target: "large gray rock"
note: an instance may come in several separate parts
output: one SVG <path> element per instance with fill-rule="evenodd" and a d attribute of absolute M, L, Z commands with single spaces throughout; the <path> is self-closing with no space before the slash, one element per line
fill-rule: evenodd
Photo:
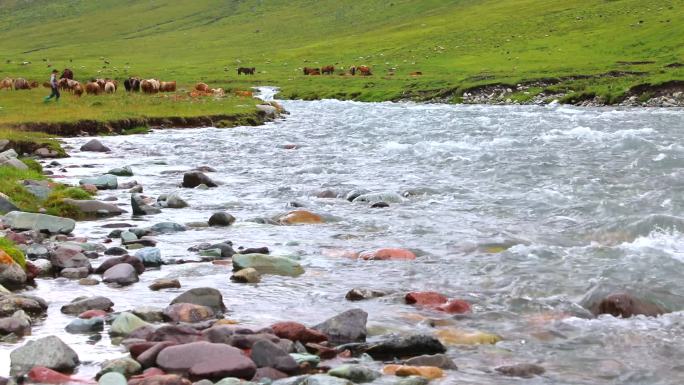
<path fill-rule="evenodd" d="M 217 187 L 217 184 L 207 176 L 201 172 L 194 171 L 192 172 L 185 173 L 183 178 L 182 187 L 189 188 L 194 188 L 202 184 L 206 185 L 208 187 Z"/>
<path fill-rule="evenodd" d="M 100 317 L 92 317 L 94 318 L 85 319 L 77 318 L 71 321 L 65 328 L 66 331 L 70 333 L 92 333 L 102 331 L 104 330 L 104 319 Z"/>
<path fill-rule="evenodd" d="M 173 222 L 162 222 L 158 223 L 146 229 L 150 231 L 150 232 L 158 234 L 165 234 L 183 231 L 187 230 L 186 226 Z"/>
<path fill-rule="evenodd" d="M 49 336 L 28 342 L 23 346 L 12 351 L 10 355 L 11 372 L 14 374 L 22 374 L 36 366 L 43 366 L 58 371 L 71 372 L 79 363 L 79 358 L 75 351 L 72 349 L 56 336 Z"/>
<path fill-rule="evenodd" d="M 131 204 L 133 212 L 133 215 L 152 215 L 161 213 L 161 210 L 159 208 L 153 207 L 146 203 L 144 199 L 138 194 L 131 194 Z"/>
<path fill-rule="evenodd" d="M 14 211 L 20 211 L 20 210 L 11 200 L 8 196 L 2 193 L 0 193 L 0 213 L 6 213 Z"/>
<path fill-rule="evenodd" d="M 205 378 L 213 381 L 217 381 L 227 377 L 233 377 L 245 379 L 251 379 L 256 372 L 256 367 L 253 361 L 244 355 L 240 349 L 223 344 L 218 344 L 206 342 L 194 342 L 186 344 L 168 347 L 161 351 L 157 357 L 157 365 L 165 371 L 185 374 L 197 378 Z"/>
<path fill-rule="evenodd" d="M 114 283 L 123 286 L 130 285 L 134 283 L 139 281 L 138 274 L 135 268 L 131 264 L 127 263 L 120 263 L 113 266 L 107 270 L 103 274 L 103 282 L 108 283 Z"/>
<path fill-rule="evenodd" d="M 44 200 L 48 198 L 53 189 L 48 181 L 42 181 L 24 180 L 23 185 L 26 190 L 40 200 Z"/>
<path fill-rule="evenodd" d="M 165 202 L 166 202 L 166 207 L 176 209 L 188 207 L 189 205 L 180 195 L 176 193 L 173 193 L 169 195 L 168 196 Z"/>
<path fill-rule="evenodd" d="M 81 179 L 79 182 L 80 185 L 93 185 L 99 190 L 110 190 L 118 188 L 118 180 L 116 176 L 110 174 L 106 174 L 100 176 L 88 178 Z"/>
<path fill-rule="evenodd" d="M 23 287 L 27 280 L 27 276 L 24 270 L 21 266 L 14 262 L 6 264 L 0 264 L 0 285 L 10 289 L 17 289 Z"/>
<path fill-rule="evenodd" d="M 42 214 L 29 213 L 16 211 L 12 211 L 4 216 L 4 221 L 8 226 L 14 230 L 33 230 L 39 232 L 54 234 L 69 234 L 75 229 L 76 222 L 72 219 Z"/>
<path fill-rule="evenodd" d="M 0 159 L 0 166 L 5 166 L 14 168 L 20 170 L 24 170 L 24 171 L 29 169 L 27 165 L 21 161 L 17 159 L 13 158 L 9 158 L 4 160 Z"/>
<path fill-rule="evenodd" d="M 83 249 L 79 246 L 64 243 L 50 253 L 50 261 L 54 267 L 59 269 L 70 268 L 79 268 L 86 267 L 91 270 L 90 260 L 83 254 Z"/>
<path fill-rule="evenodd" d="M 155 247 L 146 247 L 136 251 L 135 256 L 137 258 L 139 258 L 146 267 L 157 267 L 163 264 L 163 262 L 160 249 Z"/>
<path fill-rule="evenodd" d="M 0 318 L 0 337 L 8 334 L 13 334 L 20 337 L 31 333 L 31 320 L 29 316 L 22 310 L 18 310 L 13 313 L 11 317 Z"/>
<path fill-rule="evenodd" d="M 9 317 L 17 311 L 22 310 L 33 317 L 39 317 L 45 315 L 48 305 L 46 301 L 41 298 L 33 296 L 16 294 L 0 294 L 0 317 Z"/>
<path fill-rule="evenodd" d="M 269 367 L 274 368 L 285 373 L 292 374 L 296 372 L 299 368 L 297 362 L 285 351 L 278 345 L 268 340 L 262 339 L 253 344 L 251 352 L 251 357 L 254 362 L 259 368 L 264 367 Z"/>
<path fill-rule="evenodd" d="M 80 147 L 81 152 L 82 151 L 93 152 L 110 152 L 111 150 L 110 148 L 102 144 L 99 140 L 95 139 L 92 139 Z"/>
<path fill-rule="evenodd" d="M 213 310 L 215 314 L 219 315 L 223 314 L 226 310 L 222 295 L 219 291 L 213 288 L 204 287 L 202 288 L 196 288 L 188 290 L 171 301 L 170 305 L 181 303 L 189 303 L 197 305 L 207 306 Z"/>
<path fill-rule="evenodd" d="M 65 203 L 71 205 L 79 209 L 84 215 L 91 217 L 106 217 L 119 215 L 127 212 L 115 205 L 96 200 L 76 200 L 67 198 L 62 201 Z"/>
<path fill-rule="evenodd" d="M 88 310 L 97 310 L 110 311 L 114 304 L 112 301 L 105 297 L 93 297 L 85 298 L 79 297 L 81 298 L 77 298 L 70 303 L 62 306 L 60 311 L 65 314 L 76 315 L 84 312 Z"/>
<path fill-rule="evenodd" d="M 367 333 L 366 326 L 368 315 L 366 312 L 360 309 L 351 309 L 335 316 L 312 328 L 319 331 L 328 336 L 328 341 L 334 344 L 342 344 L 358 342 L 365 342 Z"/>

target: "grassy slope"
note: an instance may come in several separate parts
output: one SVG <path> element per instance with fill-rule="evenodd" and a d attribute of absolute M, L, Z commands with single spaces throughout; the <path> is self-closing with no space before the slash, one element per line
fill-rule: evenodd
<path fill-rule="evenodd" d="M 567 88 L 617 95 L 633 84 L 684 78 L 684 69 L 664 69 L 665 64 L 684 61 L 684 0 L 645 2 L 638 0 L 370 0 L 358 1 L 316 0 L 190 0 L 182 1 L 160 0 L 139 1 L 125 0 L 7 0 L 0 3 L 0 39 L 3 43 L 0 77 L 21 75 L 42 80 L 49 73 L 44 58 L 58 68 L 72 67 L 80 79 L 97 75 L 121 78 L 128 74 L 174 79 L 187 84 L 200 80 L 221 86 L 242 86 L 260 83 L 281 85 L 286 96 L 311 98 L 329 96 L 367 100 L 399 99 L 404 91 L 416 93 L 469 87 L 480 84 L 585 74 L 599 74 L 614 70 L 648 72 L 642 76 L 574 82 L 567 81 Z M 298 68 L 335 63 L 339 66 L 370 64 L 377 74 L 369 79 L 340 77 L 328 78 L 305 78 Z M 248 80 L 239 80 L 233 69 L 239 65 L 256 66 L 261 73 Z M 650 64 L 624 66 L 620 61 L 654 61 Z M 407 75 L 420 70 L 425 76 L 415 78 Z M 385 76 L 391 67 L 397 68 L 396 76 Z M 20 61 L 32 61 L 31 65 L 21 66 Z"/>

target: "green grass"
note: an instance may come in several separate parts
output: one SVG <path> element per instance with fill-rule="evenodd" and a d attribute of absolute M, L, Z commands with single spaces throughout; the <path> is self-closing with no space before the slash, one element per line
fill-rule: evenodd
<path fill-rule="evenodd" d="M 14 148 L 20 154 L 25 152 L 30 153 L 35 149 L 41 147 L 45 147 L 55 151 L 61 156 L 66 156 L 66 153 L 62 147 L 60 142 L 51 135 L 39 132 L 29 132 L 14 128 L 4 127 L 0 123 L 0 138 L 9 140 L 12 144 L 10 147 Z"/>
<path fill-rule="evenodd" d="M 21 250 L 17 248 L 15 244 L 10 240 L 4 237 L 0 238 L 0 239 L 0 249 L 4 251 L 18 264 L 23 268 L 27 267 L 26 266 L 26 261 L 25 256 Z"/>
<path fill-rule="evenodd" d="M 71 67 L 79 80 L 95 77 L 123 78 L 131 74 L 177 81 L 187 85 L 200 81 L 227 88 L 265 84 L 281 86 L 283 97 L 310 99 L 329 97 L 373 101 L 411 98 L 424 99 L 450 92 L 458 102 L 460 93 L 473 86 L 496 83 L 514 84 L 534 79 L 603 74 L 613 70 L 645 73 L 608 79 L 597 77 L 583 81 L 566 80 L 560 83 L 579 93 L 594 93 L 608 100 L 617 100 L 632 86 L 643 83 L 657 84 L 672 79 L 684 79 L 684 68 L 665 68 L 669 64 L 684 61 L 684 0 L 664 0 L 650 3 L 637 0 L 382 0 L 347 1 L 325 0 L 196 0 L 188 3 L 165 0 L 50 0 L 10 0 L 0 3 L 0 40 L 3 44 L 0 60 L 0 76 L 21 76 L 45 82 L 51 68 Z M 88 114 L 87 101 L 64 100 L 64 105 L 74 105 L 73 111 L 63 112 L 62 107 L 37 105 L 44 90 L 13 106 L 4 92 L 0 92 L 0 112 L 0 121 L 11 119 L 27 120 L 34 116 L 79 119 Z M 371 66 L 375 75 L 367 78 L 339 76 L 306 77 L 300 72 L 303 66 L 317 67 L 330 63 L 342 68 L 353 64 Z M 258 75 L 237 77 L 236 66 L 256 66 Z M 125 99 L 115 104 L 124 109 L 134 108 L 141 100 L 126 104 Z M 93 109 L 107 116 L 117 116 L 118 112 Z M 160 113 L 167 113 L 163 107 L 148 107 Z M 412 71 L 421 71 L 424 76 L 410 77 Z"/>

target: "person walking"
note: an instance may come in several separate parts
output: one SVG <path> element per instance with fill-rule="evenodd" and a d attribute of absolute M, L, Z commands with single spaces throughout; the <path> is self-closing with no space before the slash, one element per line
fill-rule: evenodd
<path fill-rule="evenodd" d="M 50 80 L 50 84 L 51 88 L 52 91 L 50 95 L 44 98 L 44 102 L 48 103 L 47 102 L 54 97 L 57 98 L 54 100 L 59 101 L 60 95 L 57 77 L 57 75 L 59 72 L 58 70 L 54 69 L 51 74 Z"/>

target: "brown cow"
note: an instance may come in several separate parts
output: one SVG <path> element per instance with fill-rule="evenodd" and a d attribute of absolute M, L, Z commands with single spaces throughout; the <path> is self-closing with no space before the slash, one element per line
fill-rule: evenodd
<path fill-rule="evenodd" d="M 303 74 L 306 75 L 320 75 L 320 69 L 318 68 L 303 67 Z"/>
<path fill-rule="evenodd" d="M 40 85 L 41 84 L 37 81 L 31 81 L 30 83 L 30 87 L 31 89 L 36 88 L 38 88 Z"/>
<path fill-rule="evenodd" d="M 65 68 L 60 77 L 60 79 L 66 79 L 73 80 L 74 76 L 73 71 L 67 68 Z"/>
<path fill-rule="evenodd" d="M 357 69 L 360 73 L 360 75 L 364 76 L 368 76 L 372 75 L 371 69 L 369 67 L 365 66 L 358 66 Z"/>
<path fill-rule="evenodd" d="M 323 74 L 331 75 L 334 73 L 335 69 L 335 67 L 331 65 L 326 66 L 322 67 L 321 72 Z"/>
<path fill-rule="evenodd" d="M 85 87 L 85 90 L 86 94 L 93 95 L 99 95 L 102 91 L 102 89 L 97 82 L 92 82 L 92 81 L 88 83 L 87 83 Z"/>
<path fill-rule="evenodd" d="M 94 82 L 98 84 L 101 90 L 104 90 L 105 84 L 106 86 L 106 80 L 104 79 L 99 78 L 94 80 Z"/>
<path fill-rule="evenodd" d="M 108 94 L 112 94 L 116 92 L 116 87 L 114 83 L 110 81 L 107 81 L 104 88 L 104 92 Z"/>
<path fill-rule="evenodd" d="M 30 89 L 30 85 L 28 81 L 26 79 L 22 78 L 18 78 L 14 80 L 14 89 L 17 90 L 26 90 Z"/>
<path fill-rule="evenodd" d="M 154 79 L 145 79 L 141 81 L 141 90 L 145 93 L 150 94 L 154 94 L 158 93 L 160 88 L 160 84 L 158 80 Z"/>
<path fill-rule="evenodd" d="M 76 97 L 81 97 L 84 91 L 83 87 L 79 82 L 75 81 L 74 81 L 75 83 L 71 89 Z"/>
<path fill-rule="evenodd" d="M 205 83 L 197 83 L 195 86 L 195 90 L 202 92 L 210 92 L 210 87 Z"/>
<path fill-rule="evenodd" d="M 173 81 L 169 82 L 160 82 L 160 92 L 175 92 L 176 90 L 176 81 Z"/>
<path fill-rule="evenodd" d="M 0 89 L 8 88 L 6 89 L 11 90 L 13 89 L 13 79 L 9 78 L 4 78 L 0 83 Z"/>

